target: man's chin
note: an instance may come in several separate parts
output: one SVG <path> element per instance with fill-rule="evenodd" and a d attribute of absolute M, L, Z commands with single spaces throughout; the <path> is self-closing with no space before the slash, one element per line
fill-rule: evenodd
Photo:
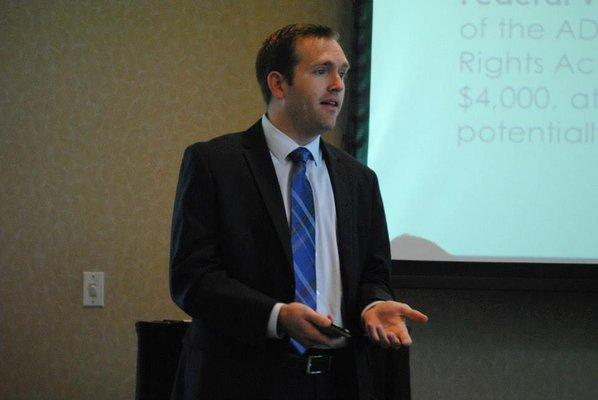
<path fill-rule="evenodd" d="M 311 126 L 311 127 L 310 131 L 315 133 L 318 134 L 322 134 L 333 130 L 336 124 L 336 117 L 334 118 L 321 118 L 318 120 L 314 120 Z"/>
<path fill-rule="evenodd" d="M 325 132 L 332 131 L 334 128 L 336 124 L 336 117 L 334 120 L 330 121 L 325 121 L 322 123 L 322 127 Z"/>

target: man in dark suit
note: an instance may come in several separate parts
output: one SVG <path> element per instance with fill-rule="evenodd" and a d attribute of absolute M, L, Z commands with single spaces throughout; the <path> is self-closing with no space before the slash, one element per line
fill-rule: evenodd
<path fill-rule="evenodd" d="M 328 27 L 298 23 L 281 29 L 267 37 L 257 57 L 256 72 L 266 104 L 266 114 L 245 132 L 231 134 L 190 146 L 184 153 L 174 208 L 170 274 L 172 299 L 194 319 L 185 340 L 172 398 L 183 399 L 271 398 L 275 399 L 382 398 L 384 349 L 412 343 L 405 325 L 406 317 L 424 323 L 428 317 L 395 300 L 389 283 L 390 257 L 385 218 L 375 173 L 319 138 L 321 134 L 332 129 L 342 105 L 348 62 L 337 40 L 338 35 Z M 326 330 L 333 323 L 347 328 L 353 336 L 348 339 Z"/>

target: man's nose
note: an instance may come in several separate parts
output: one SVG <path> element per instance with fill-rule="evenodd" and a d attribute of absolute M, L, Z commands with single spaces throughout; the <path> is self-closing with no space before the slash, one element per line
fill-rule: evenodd
<path fill-rule="evenodd" d="M 336 92 L 344 90 L 344 81 L 342 77 L 338 73 L 334 73 L 332 74 L 331 75 L 331 81 L 328 90 L 330 91 L 334 91 Z"/>

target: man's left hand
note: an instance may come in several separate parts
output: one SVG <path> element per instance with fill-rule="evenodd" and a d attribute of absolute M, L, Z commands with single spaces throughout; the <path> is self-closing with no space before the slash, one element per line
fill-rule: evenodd
<path fill-rule="evenodd" d="M 406 318 L 416 322 L 424 323 L 428 321 L 428 317 L 419 311 L 412 309 L 409 305 L 393 301 L 388 301 L 374 305 L 372 308 L 367 310 L 363 316 L 363 320 L 366 331 L 372 342 L 379 345 L 384 348 L 398 348 L 401 346 L 409 346 L 412 342 L 407 329 L 406 322 Z"/>

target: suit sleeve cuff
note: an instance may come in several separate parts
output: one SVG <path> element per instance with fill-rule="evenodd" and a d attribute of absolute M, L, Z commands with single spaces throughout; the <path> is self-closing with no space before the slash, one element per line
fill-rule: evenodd
<path fill-rule="evenodd" d="M 278 317 L 280 310 L 284 303 L 276 303 L 272 309 L 270 315 L 268 322 L 267 329 L 267 337 L 272 338 L 276 338 L 281 339 L 284 337 L 278 334 L 277 327 Z"/>

